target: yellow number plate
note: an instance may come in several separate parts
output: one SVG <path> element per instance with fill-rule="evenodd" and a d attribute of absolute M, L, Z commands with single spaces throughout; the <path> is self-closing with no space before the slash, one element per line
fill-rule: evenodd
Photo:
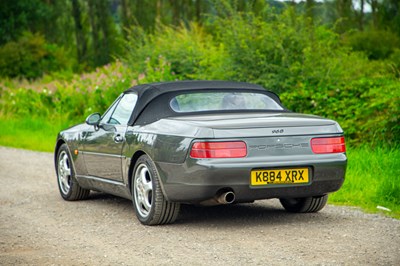
<path fill-rule="evenodd" d="M 309 183 L 309 168 L 294 168 L 292 169 L 282 169 L 260 170 L 255 170 L 251 171 L 251 185 L 254 186 L 277 185 L 301 184 L 305 184 Z"/>

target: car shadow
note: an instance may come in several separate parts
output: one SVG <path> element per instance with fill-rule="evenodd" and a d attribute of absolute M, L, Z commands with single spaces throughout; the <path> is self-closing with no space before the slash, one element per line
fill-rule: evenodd
<path fill-rule="evenodd" d="M 274 199 L 270 200 L 263 200 L 252 203 L 231 204 L 227 205 L 206 206 L 182 204 L 179 215 L 175 223 L 166 226 L 178 227 L 188 225 L 196 225 L 199 227 L 229 227 L 233 228 L 263 225 L 288 225 L 293 224 L 328 223 L 332 218 L 331 213 L 322 211 L 318 213 L 299 214 L 286 212 L 280 205 L 278 200 Z M 133 209 L 132 202 L 127 199 L 114 196 L 109 194 L 97 192 L 92 192 L 86 202 L 96 203 L 96 206 L 100 200 L 102 204 L 113 205 L 113 208 L 121 208 L 121 210 Z"/>
<path fill-rule="evenodd" d="M 274 204 L 270 204 L 265 200 L 251 204 L 239 204 L 223 205 L 208 207 L 189 205 L 182 205 L 180 214 L 175 224 L 203 224 L 207 226 L 211 224 L 215 226 L 232 227 L 236 227 L 264 225 L 268 224 L 271 225 L 279 224 L 308 223 L 311 221 L 316 222 L 319 220 L 326 220 L 327 218 L 323 212 L 319 213 L 301 214 L 288 213 L 274 201 Z"/>

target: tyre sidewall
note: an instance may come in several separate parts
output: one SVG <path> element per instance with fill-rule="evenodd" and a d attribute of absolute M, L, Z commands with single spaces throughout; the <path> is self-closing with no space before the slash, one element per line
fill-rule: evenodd
<path fill-rule="evenodd" d="M 317 212 L 324 208 L 326 204 L 328 198 L 328 194 L 316 197 L 310 197 L 293 199 L 289 199 L 281 198 L 280 201 L 283 206 L 287 211 L 297 213 L 312 213 Z"/>

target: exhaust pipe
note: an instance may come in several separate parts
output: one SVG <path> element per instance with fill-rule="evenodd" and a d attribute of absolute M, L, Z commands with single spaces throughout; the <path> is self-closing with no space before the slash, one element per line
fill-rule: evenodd
<path fill-rule="evenodd" d="M 230 191 L 223 193 L 219 196 L 217 198 L 217 202 L 221 204 L 230 204 L 234 202 L 235 200 L 235 196 L 234 192 Z"/>
<path fill-rule="evenodd" d="M 224 204 L 230 204 L 234 202 L 236 197 L 235 198 L 235 193 L 232 191 L 228 191 L 220 194 L 219 193 L 213 198 L 200 202 L 200 205 L 207 206 L 212 206 Z"/>

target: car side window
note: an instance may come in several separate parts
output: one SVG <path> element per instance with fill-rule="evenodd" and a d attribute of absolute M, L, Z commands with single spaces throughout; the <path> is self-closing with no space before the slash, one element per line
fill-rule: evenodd
<path fill-rule="evenodd" d="M 115 108 L 119 102 L 122 96 L 120 95 L 106 111 L 103 115 L 100 123 L 103 124 L 107 124 L 109 122 L 110 118 L 113 113 Z"/>
<path fill-rule="evenodd" d="M 124 94 L 115 108 L 108 122 L 110 124 L 123 125 L 127 125 L 137 101 L 137 95 L 133 93 L 129 93 L 131 94 Z"/>

